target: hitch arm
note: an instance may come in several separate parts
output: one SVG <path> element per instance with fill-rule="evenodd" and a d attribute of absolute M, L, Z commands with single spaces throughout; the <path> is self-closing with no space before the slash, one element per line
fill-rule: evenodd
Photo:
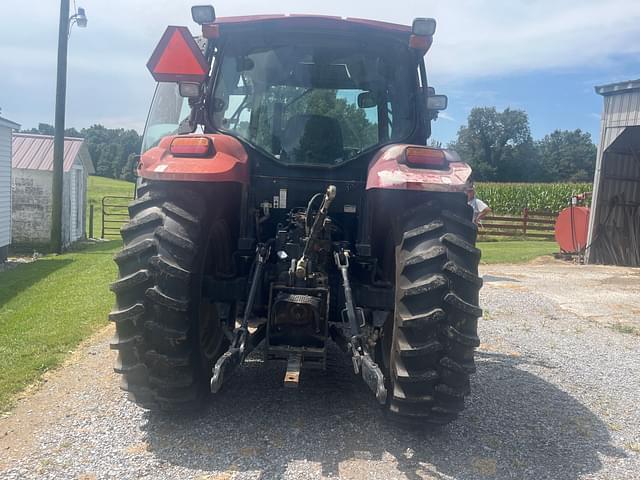
<path fill-rule="evenodd" d="M 256 294 L 261 282 L 264 266 L 269 256 L 270 250 L 270 244 L 258 246 L 256 254 L 256 265 L 252 279 L 251 285 L 240 326 L 234 330 L 233 337 L 229 348 L 218 360 L 213 369 L 213 374 L 210 384 L 212 393 L 218 392 L 226 378 L 237 367 L 242 364 L 246 357 L 256 345 L 257 342 L 253 342 L 249 335 L 248 325 L 255 301 Z"/>
<path fill-rule="evenodd" d="M 343 282 L 343 287 L 345 299 L 345 312 L 348 320 L 350 333 L 349 347 L 351 351 L 354 371 L 357 374 L 361 373 L 363 379 L 375 395 L 379 403 L 386 404 L 387 392 L 384 383 L 384 376 L 380 368 L 373 360 L 368 350 L 367 344 L 361 332 L 359 318 L 364 320 L 364 316 L 361 309 L 355 307 L 348 272 L 350 254 L 348 250 L 342 249 L 333 253 L 335 262 L 341 273 Z"/>
<path fill-rule="evenodd" d="M 334 252 L 334 256 L 335 262 L 341 273 L 342 277 L 342 282 L 345 298 L 345 311 L 348 319 L 351 336 L 352 347 L 355 342 L 354 340 L 360 335 L 360 325 L 358 321 L 355 307 L 353 301 L 353 295 L 348 274 L 349 262 L 349 250 L 342 250 L 339 252 Z"/>

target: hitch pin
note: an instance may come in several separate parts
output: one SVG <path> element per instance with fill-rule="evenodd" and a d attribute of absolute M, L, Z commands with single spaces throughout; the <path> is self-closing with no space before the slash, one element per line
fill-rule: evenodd
<path fill-rule="evenodd" d="M 284 383 L 285 387 L 294 388 L 298 388 L 301 366 L 302 362 L 302 358 L 301 354 L 297 353 L 293 353 L 289 355 L 287 363 L 287 368 L 284 379 Z"/>

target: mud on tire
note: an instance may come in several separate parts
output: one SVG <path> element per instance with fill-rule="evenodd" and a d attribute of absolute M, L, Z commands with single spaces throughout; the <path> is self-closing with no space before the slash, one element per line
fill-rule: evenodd
<path fill-rule="evenodd" d="M 441 206 L 435 201 L 408 212 L 401 219 L 396 240 L 395 263 L 395 310 L 388 356 L 388 413 L 402 422 L 443 424 L 452 421 L 464 407 L 464 397 L 469 394 L 469 375 L 475 372 L 474 350 L 479 344 L 477 333 L 477 319 L 482 313 L 478 305 L 478 294 L 483 280 L 477 275 L 480 252 L 475 246 L 478 228 L 471 222 L 472 211 L 462 196 L 458 203 Z"/>
<path fill-rule="evenodd" d="M 208 243 L 215 243 L 223 250 L 229 246 L 228 230 L 206 220 L 204 197 L 175 184 L 166 189 L 161 182 L 148 182 L 138 189 L 139 197 L 129 207 L 131 221 L 121 229 L 124 247 L 114 258 L 119 270 L 119 279 L 110 286 L 116 297 L 116 306 L 109 316 L 116 326 L 116 333 L 110 347 L 118 351 L 115 371 L 122 375 L 121 388 L 128 392 L 130 399 L 144 408 L 169 411 L 186 410 L 198 407 L 208 395 L 211 367 L 227 347 L 218 320 L 207 316 L 209 335 L 215 337 L 206 357 L 201 346 L 202 328 L 200 299 L 202 271 Z"/>

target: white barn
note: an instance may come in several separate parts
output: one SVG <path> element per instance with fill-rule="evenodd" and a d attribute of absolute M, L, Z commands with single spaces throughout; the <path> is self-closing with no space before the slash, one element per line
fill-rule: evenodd
<path fill-rule="evenodd" d="M 53 136 L 20 133 L 13 136 L 12 178 L 12 243 L 33 246 L 49 244 L 51 232 L 52 188 L 53 166 Z M 87 176 L 95 172 L 87 146 L 82 138 L 66 137 L 64 143 L 64 161 L 62 223 L 63 246 L 66 247 L 85 236 L 85 216 L 87 201 Z"/>
<path fill-rule="evenodd" d="M 0 264 L 6 260 L 8 252 L 8 247 L 11 242 L 11 169 L 12 147 L 12 136 L 13 130 L 19 129 L 20 125 L 0 117 Z"/>

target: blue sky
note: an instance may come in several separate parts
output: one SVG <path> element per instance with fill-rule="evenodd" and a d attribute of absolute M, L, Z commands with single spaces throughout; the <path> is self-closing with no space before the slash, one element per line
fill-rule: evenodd
<path fill-rule="evenodd" d="M 452 140 L 473 106 L 520 107 L 528 112 L 534 137 L 539 138 L 556 129 L 580 128 L 590 132 L 597 142 L 602 99 L 594 93 L 593 85 L 640 77 L 640 1 L 634 0 L 503 0 L 397 0 L 390 9 L 388 1 L 354 0 L 326 0 L 322 2 L 226 0 L 214 3 L 219 16 L 259 13 L 312 13 L 370 18 L 409 24 L 414 17 L 433 16 L 439 21 L 433 47 L 427 56 L 429 79 L 438 91 L 449 95 L 449 108 L 434 125 L 434 138 L 446 142 Z M 81 128 L 98 122 L 107 126 L 142 129 L 154 86 L 145 64 L 167 24 L 188 25 L 195 34 L 199 29 L 191 22 L 189 8 L 194 2 L 178 0 L 75 0 L 86 9 L 89 22 L 87 29 L 73 29 L 69 46 L 67 125 Z M 54 110 L 58 9 L 57 0 L 33 0 L 27 4 L 16 0 L 1 0 L 0 31 L 0 104 L 2 116 L 30 128 L 40 122 L 53 123 Z"/>
<path fill-rule="evenodd" d="M 585 67 L 579 70 L 555 71 L 540 70 L 502 76 L 494 76 L 469 79 L 462 84 L 451 82 L 448 89 L 443 86 L 443 93 L 449 94 L 449 108 L 433 125 L 433 138 L 446 142 L 455 137 L 460 124 L 465 122 L 471 108 L 484 105 L 495 106 L 500 110 L 505 108 L 522 109 L 528 113 L 533 137 L 538 139 L 556 129 L 572 130 L 578 128 L 591 133 L 594 143 L 598 142 L 601 112 L 603 102 L 602 97 L 595 93 L 593 85 L 640 77 L 640 63 L 637 56 L 630 55 L 626 58 L 617 58 L 615 66 L 601 67 Z"/>

